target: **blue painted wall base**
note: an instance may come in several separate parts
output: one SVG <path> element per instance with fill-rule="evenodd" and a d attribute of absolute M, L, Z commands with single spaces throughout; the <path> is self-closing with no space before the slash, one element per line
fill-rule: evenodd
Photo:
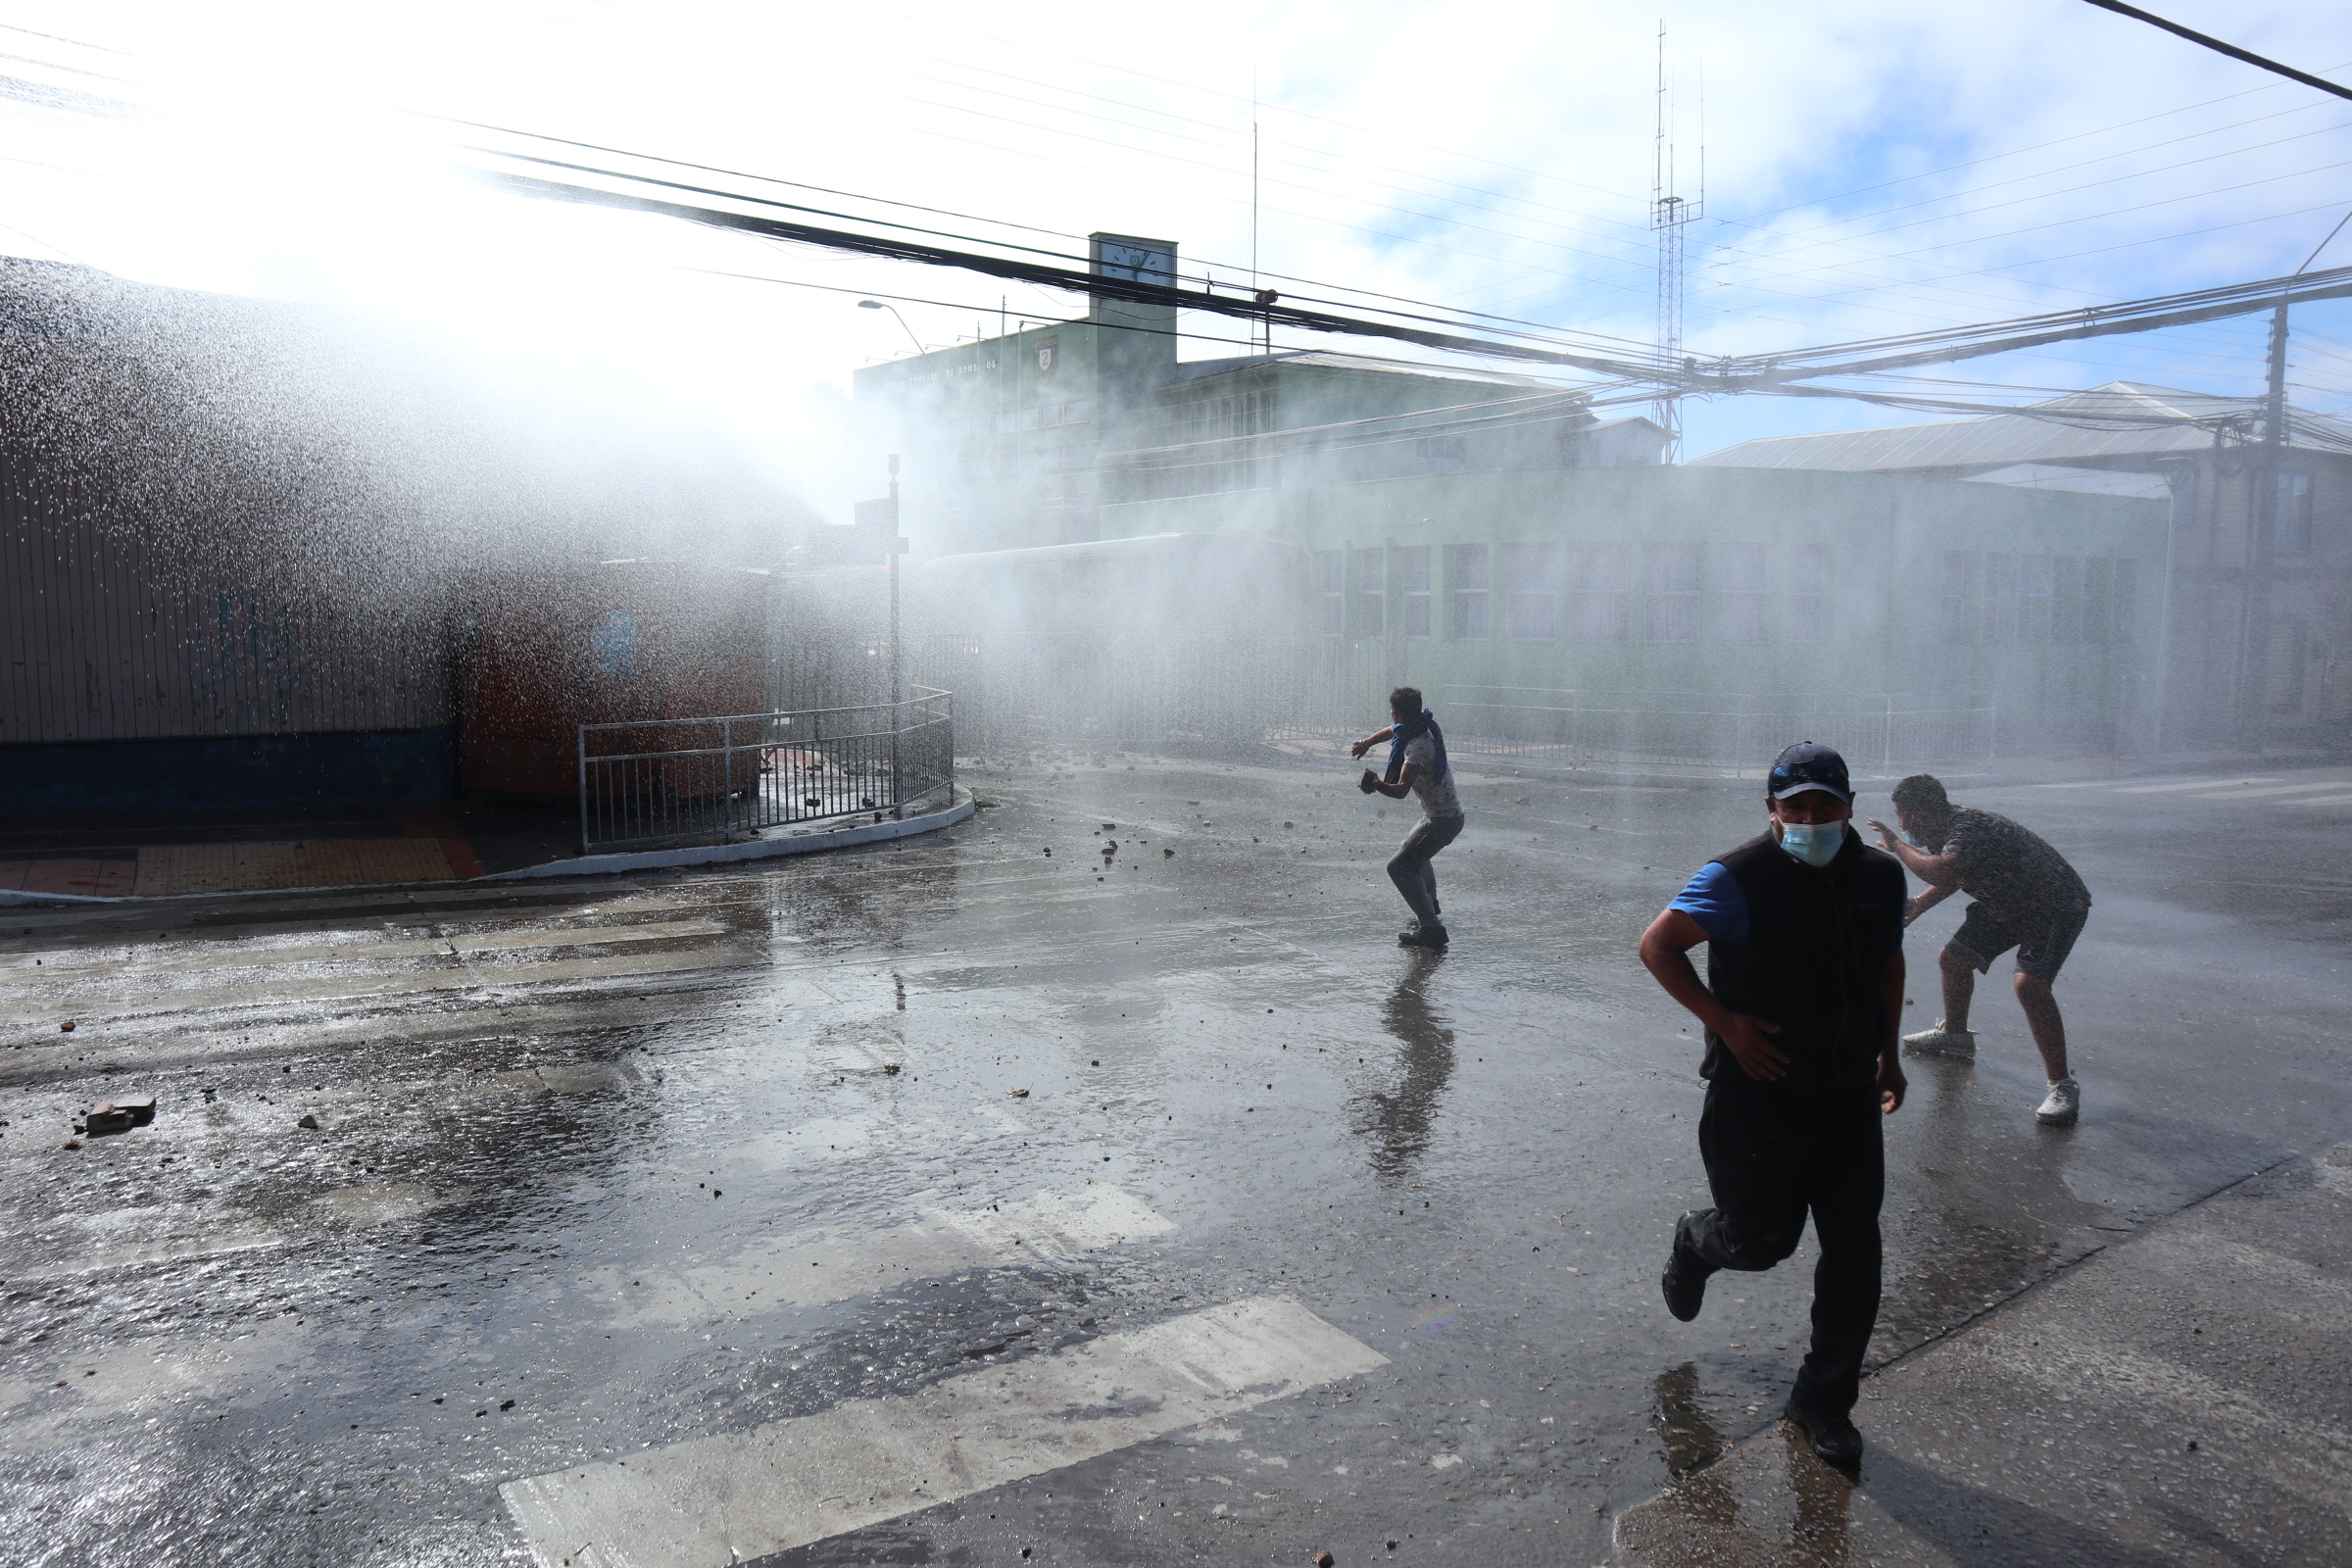
<path fill-rule="evenodd" d="M 418 731 L 381 731 L 248 737 L 212 737 L 0 747 L 0 814 L 101 810 L 267 808 L 351 805 L 395 806 L 434 805 L 456 798 L 456 730 L 448 726 Z"/>

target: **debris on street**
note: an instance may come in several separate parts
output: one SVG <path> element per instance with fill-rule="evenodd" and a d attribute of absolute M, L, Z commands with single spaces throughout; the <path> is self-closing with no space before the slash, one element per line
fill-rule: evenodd
<path fill-rule="evenodd" d="M 102 1101 L 91 1106 L 84 1116 L 84 1130 L 91 1136 L 103 1136 L 126 1131 L 152 1122 L 155 1112 L 154 1096 L 121 1097 Z"/>

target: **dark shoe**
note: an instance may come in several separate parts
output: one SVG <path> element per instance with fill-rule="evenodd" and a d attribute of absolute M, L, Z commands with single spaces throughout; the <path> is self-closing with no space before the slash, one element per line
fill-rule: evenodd
<path fill-rule="evenodd" d="M 1670 1313 L 1678 1320 L 1688 1322 L 1695 1319 L 1703 1304 L 1706 1283 L 1713 1270 L 1681 1246 L 1678 1226 L 1678 1238 L 1661 1277 L 1662 1294 Z"/>
<path fill-rule="evenodd" d="M 1786 1418 L 1806 1435 L 1816 1455 L 1829 1465 L 1849 1472 L 1858 1468 L 1863 1454 L 1863 1438 L 1846 1414 L 1820 1409 L 1792 1396 L 1786 1408 Z"/>
<path fill-rule="evenodd" d="M 1397 939 L 1399 946 L 1428 949 L 1445 949 L 1448 944 L 1449 938 L 1444 926 L 1422 927 L 1417 926 L 1399 934 Z"/>

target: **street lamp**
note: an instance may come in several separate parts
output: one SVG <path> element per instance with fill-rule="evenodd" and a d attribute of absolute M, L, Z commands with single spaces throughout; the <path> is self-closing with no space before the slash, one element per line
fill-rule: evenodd
<path fill-rule="evenodd" d="M 858 302 L 858 308 L 889 311 L 908 336 L 918 354 L 927 352 L 924 347 L 894 307 L 872 299 L 863 299 Z"/>

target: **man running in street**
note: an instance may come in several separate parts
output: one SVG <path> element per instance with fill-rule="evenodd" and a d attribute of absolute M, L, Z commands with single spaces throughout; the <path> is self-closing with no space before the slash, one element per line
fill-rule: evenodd
<path fill-rule="evenodd" d="M 1443 924 L 1432 859 L 1460 834 L 1465 818 L 1446 756 L 1443 734 L 1417 688 L 1399 685 L 1391 695 L 1392 725 L 1352 744 L 1351 755 L 1360 760 L 1372 746 L 1388 741 L 1391 750 L 1384 778 L 1365 770 L 1359 788 L 1400 801 L 1409 793 L 1419 798 L 1425 819 L 1413 828 L 1387 866 L 1389 876 L 1410 907 L 1413 918 L 1396 939 L 1401 946 L 1444 950 L 1450 940 Z"/>
<path fill-rule="evenodd" d="M 1829 747 L 1805 742 L 1784 750 L 1768 775 L 1768 831 L 1708 862 L 1642 936 L 1640 956 L 1665 991 L 1704 1024 L 1706 1096 L 1697 1138 L 1715 1206 L 1682 1215 L 1660 1285 L 1671 1315 L 1689 1322 L 1701 1310 L 1707 1279 L 1718 1270 L 1765 1271 L 1796 1250 L 1809 1212 L 1818 1242 L 1810 1347 L 1785 1410 L 1825 1462 L 1852 1471 L 1864 1445 L 1850 1418 L 1881 1296 L 1880 1217 L 1885 1168 L 1881 1118 L 1901 1106 L 1906 1087 L 1895 1037 L 1904 976 L 1901 937 L 1906 886 L 1900 866 L 1850 830 L 1852 792 L 1843 759 Z M 1707 980 L 1702 985 L 1688 956 L 1700 942 L 1709 945 Z"/>
<path fill-rule="evenodd" d="M 1868 824 L 1910 872 L 1930 885 L 1906 908 L 1905 925 L 1957 891 L 1974 897 L 1960 927 L 1939 954 L 1944 1012 L 1937 1027 L 1903 1037 L 1906 1048 L 1926 1053 L 1974 1057 L 1977 1039 L 1968 1027 L 1975 976 L 2012 947 L 2018 950 L 2014 987 L 2045 1067 L 2048 1094 L 2034 1114 L 2043 1125 L 2071 1128 L 2080 1118 L 2080 1090 L 2070 1071 L 2063 1020 L 2051 985 L 2083 927 L 2092 902 L 2087 888 L 2071 864 L 2047 842 L 2005 815 L 1952 805 L 1936 777 L 1919 773 L 1900 781 L 1890 795 L 1905 843 L 1875 818 Z"/>

